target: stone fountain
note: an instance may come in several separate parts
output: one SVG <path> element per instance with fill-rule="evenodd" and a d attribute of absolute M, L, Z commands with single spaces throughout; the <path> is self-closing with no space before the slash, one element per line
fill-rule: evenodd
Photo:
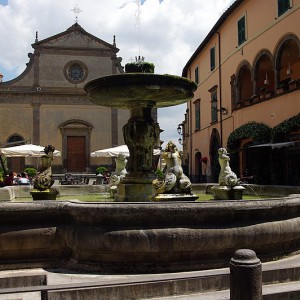
<path fill-rule="evenodd" d="M 193 93 L 197 87 L 195 83 L 185 78 L 169 75 L 161 75 L 149 73 L 126 73 L 102 77 L 92 81 L 85 85 L 85 89 L 91 102 L 95 104 L 116 108 L 127 108 L 130 112 L 130 118 L 123 128 L 124 140 L 129 149 L 130 155 L 128 159 L 127 167 L 128 175 L 127 173 L 118 186 L 118 191 L 114 198 L 118 201 L 142 202 L 151 201 L 153 193 L 152 181 L 156 178 L 153 167 L 153 150 L 155 146 L 160 146 L 160 129 L 159 124 L 155 123 L 151 115 L 152 108 L 157 108 L 173 106 L 187 102 L 193 97 Z"/>
<path fill-rule="evenodd" d="M 300 251 L 300 195 L 271 199 L 244 201 L 228 200 L 199 203 L 192 201 L 184 201 L 160 203 L 148 202 L 152 192 L 154 172 L 151 167 L 153 148 L 159 137 L 159 127 L 151 117 L 151 108 L 180 104 L 190 99 L 195 88 L 195 84 L 183 78 L 166 75 L 142 74 L 121 74 L 101 78 L 88 83 L 85 87 L 92 102 L 101 105 L 116 107 L 127 107 L 131 112 L 131 116 L 124 128 L 124 138 L 130 152 L 130 158 L 127 165 L 129 173 L 123 178 L 117 194 L 119 201 L 131 201 L 127 203 L 121 202 L 84 203 L 77 201 L 36 201 L 24 203 L 7 201 L 0 203 L 0 270 L 35 268 L 65 269 L 113 274 L 176 272 L 225 267 L 237 249 L 253 249 L 262 260 L 270 260 Z M 166 182 L 170 180 L 172 186 L 170 190 L 189 189 L 189 181 L 181 174 L 180 163 L 176 166 L 171 164 L 167 167 L 165 182 L 156 184 L 160 192 L 166 193 L 168 189 Z M 222 150 L 220 154 L 221 170 L 219 182 L 219 191 L 225 188 L 234 189 L 238 181 L 235 175 L 230 168 L 227 153 Z M 166 151 L 169 159 L 173 159 L 177 151 Z"/>

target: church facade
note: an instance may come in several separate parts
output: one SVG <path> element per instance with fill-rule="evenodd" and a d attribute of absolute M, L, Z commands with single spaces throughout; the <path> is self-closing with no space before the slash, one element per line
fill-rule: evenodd
<path fill-rule="evenodd" d="M 124 144 L 122 128 L 129 118 L 128 110 L 114 109 L 92 104 L 88 99 L 84 90 L 84 85 L 88 82 L 99 77 L 114 74 L 120 74 L 124 72 L 121 63 L 121 58 L 117 57 L 118 50 L 114 37 L 112 45 L 86 32 L 79 24 L 75 24 L 63 32 L 40 41 L 36 38 L 35 42 L 32 46 L 35 52 L 28 54 L 29 60 L 23 73 L 13 80 L 0 82 L 0 115 L 1 125 L 0 146 L 4 147 L 29 142 L 33 144 L 45 146 L 51 144 L 62 153 L 62 157 L 55 157 L 53 168 L 54 173 L 73 172 L 81 173 L 92 172 L 98 166 L 111 164 L 111 159 L 90 158 L 90 153 L 97 150 Z M 8 166 L 10 171 L 20 172 L 27 166 L 37 167 L 33 158 L 8 158 Z"/>

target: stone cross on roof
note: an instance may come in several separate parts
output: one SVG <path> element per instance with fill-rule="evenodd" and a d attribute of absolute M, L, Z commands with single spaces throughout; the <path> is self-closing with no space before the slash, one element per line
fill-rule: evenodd
<path fill-rule="evenodd" d="M 75 16 L 75 22 L 78 23 L 78 14 L 84 10 L 82 10 L 80 9 L 77 4 L 76 4 L 74 8 L 70 10 L 74 12 Z"/>

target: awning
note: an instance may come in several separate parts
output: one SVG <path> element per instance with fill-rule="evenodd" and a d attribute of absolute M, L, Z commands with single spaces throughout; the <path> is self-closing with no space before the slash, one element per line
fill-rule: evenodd
<path fill-rule="evenodd" d="M 7 157 L 40 157 L 44 155 L 45 155 L 44 149 L 45 147 L 43 146 L 30 144 L 26 144 L 24 145 L 16 146 L 14 147 L 0 148 L 0 154 L 2 154 L 6 156 Z M 61 156 L 61 155 L 60 151 L 56 150 L 55 150 L 53 154 L 55 156 Z"/>
<path fill-rule="evenodd" d="M 267 147 L 271 147 L 272 149 L 286 147 L 293 146 L 296 144 L 293 142 L 284 142 L 282 143 L 272 143 L 262 144 L 250 146 L 247 148 L 252 148 Z"/>
<path fill-rule="evenodd" d="M 120 154 L 122 154 L 128 157 L 129 155 L 129 150 L 127 146 L 128 145 L 123 145 L 115 147 L 106 149 L 104 149 L 95 151 L 91 153 L 90 154 L 91 157 L 116 157 Z M 154 149 L 153 151 L 153 155 L 160 155 L 160 152 L 162 152 L 158 149 Z"/>

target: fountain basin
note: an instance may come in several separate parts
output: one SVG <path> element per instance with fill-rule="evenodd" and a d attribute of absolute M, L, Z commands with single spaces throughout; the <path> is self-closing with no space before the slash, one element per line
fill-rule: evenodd
<path fill-rule="evenodd" d="M 244 201 L 240 200 L 228 201 L 228 200 L 199 203 L 192 202 L 138 203 L 90 203 L 47 201 L 38 201 L 23 203 L 0 202 L 0 221 L 1 225 L 0 242 L 0 266 L 1 270 L 34 267 L 66 268 L 111 273 L 147 273 L 187 271 L 228 266 L 228 262 L 236 250 L 242 248 L 252 248 L 262 261 L 271 259 L 300 250 L 300 195 L 276 199 Z"/>
<path fill-rule="evenodd" d="M 148 102 L 151 106 L 160 107 L 168 107 L 185 103 L 193 97 L 193 93 L 197 87 L 195 83 L 185 78 L 168 74 L 164 75 L 147 73 L 124 73 L 126 74 L 121 74 L 106 76 L 93 80 L 87 83 L 84 88 L 88 94 L 90 101 L 95 104 L 100 105 L 117 108 L 129 108 L 136 105 L 148 106 Z"/>

